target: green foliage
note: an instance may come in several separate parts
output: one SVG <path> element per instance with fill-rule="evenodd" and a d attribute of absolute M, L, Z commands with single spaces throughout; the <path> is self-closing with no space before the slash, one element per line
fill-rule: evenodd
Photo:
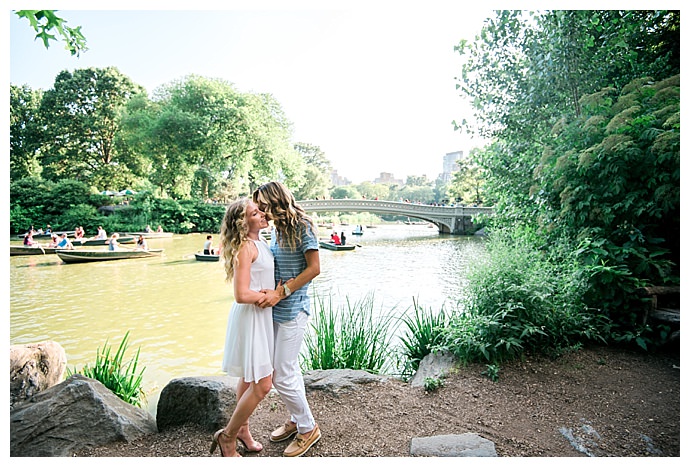
<path fill-rule="evenodd" d="M 442 343 L 445 329 L 448 324 L 450 317 L 443 308 L 435 315 L 430 308 L 426 309 L 419 304 L 417 300 L 413 299 L 413 311 L 411 315 L 406 314 L 400 319 L 405 327 L 404 332 L 399 338 L 402 345 L 401 353 L 404 359 L 403 378 L 411 377 L 418 369 L 422 359 Z"/>
<path fill-rule="evenodd" d="M 99 225 L 107 225 L 106 218 L 98 212 L 96 208 L 87 204 L 78 204 L 69 208 L 63 213 L 56 217 L 51 225 L 56 230 L 73 230 L 79 226 L 83 227 L 86 232 L 96 232 Z"/>
<path fill-rule="evenodd" d="M 40 122 L 39 108 L 42 95 L 41 91 L 33 91 L 26 85 L 21 87 L 10 85 L 10 162 L 9 169 L 10 180 L 17 180 L 21 178 L 39 175 L 41 169 L 39 159 L 42 134 L 42 128 Z"/>
<path fill-rule="evenodd" d="M 79 373 L 86 377 L 94 379 L 100 382 L 106 387 L 112 391 L 121 399 L 130 404 L 140 407 L 145 396 L 141 384 L 145 367 L 137 373 L 138 362 L 140 349 L 138 349 L 135 356 L 127 362 L 123 360 L 128 347 L 129 330 L 123 338 L 118 349 L 115 354 L 111 356 L 111 348 L 106 340 L 103 349 L 98 349 L 95 363 L 91 366 L 86 364 L 80 372 L 75 368 L 66 372 L 68 376 Z"/>
<path fill-rule="evenodd" d="M 481 374 L 486 376 L 491 380 L 495 382 L 499 379 L 499 376 L 500 366 L 496 364 L 487 364 L 485 370 Z"/>
<path fill-rule="evenodd" d="M 58 180 L 68 178 L 83 181 L 100 189 L 121 189 L 135 180 L 128 166 L 127 153 L 120 151 L 116 144 L 116 136 L 120 128 L 120 115 L 126 103 L 133 95 L 145 93 L 144 89 L 119 72 L 114 66 L 102 69 L 96 68 L 78 69 L 71 73 L 65 70 L 56 77 L 54 87 L 44 92 L 40 110 L 45 127 L 45 148 L 42 152 L 43 178 Z"/>
<path fill-rule="evenodd" d="M 487 259 L 471 270 L 464 313 L 453 315 L 443 345 L 464 361 L 486 361 L 491 364 L 515 358 L 525 353 L 556 355 L 564 350 L 581 342 L 602 341 L 608 334 L 607 320 L 586 307 L 583 301 L 588 279 L 573 257 L 562 256 L 556 261 L 534 245 L 535 237 L 528 232 L 497 232 L 493 233 L 487 245 Z"/>
<path fill-rule="evenodd" d="M 345 306 L 335 306 L 329 296 L 327 303 L 320 295 L 314 298 L 315 309 L 310 324 L 312 332 L 305 333 L 305 351 L 300 365 L 306 370 L 319 369 L 358 369 L 380 374 L 389 368 L 391 355 L 390 350 L 394 321 L 391 316 L 375 315 L 373 295 L 369 294 L 361 300 L 351 304 L 348 298 Z"/>
<path fill-rule="evenodd" d="M 66 25 L 67 21 L 55 14 L 55 10 L 20 10 L 16 12 L 18 17 L 27 19 L 31 27 L 37 32 L 35 39 L 41 39 L 47 50 L 51 41 L 57 41 L 58 40 L 54 34 L 55 31 L 65 44 L 65 48 L 73 55 L 79 56 L 81 52 L 87 52 L 86 39 L 81 32 L 81 25 L 73 28 Z"/>
<path fill-rule="evenodd" d="M 647 334 L 636 331 L 641 307 L 633 291 L 640 286 L 679 283 L 680 245 L 680 142 L 679 11 L 619 11 L 551 10 L 542 12 L 500 11 L 487 21 L 475 43 L 461 42 L 456 49 L 465 59 L 458 89 L 473 102 L 477 125 L 455 124 L 460 128 L 490 138 L 493 143 L 477 153 L 477 161 L 485 172 L 487 197 L 496 203 L 490 229 L 511 228 L 519 230 L 534 225 L 540 248 L 577 250 L 574 271 L 585 286 L 579 303 L 612 320 L 618 336 L 643 336 L 630 339 L 642 347 Z M 499 323 L 505 320 L 503 313 L 522 315 L 523 302 L 507 304 L 503 309 L 481 319 Z"/>
<path fill-rule="evenodd" d="M 424 385 L 425 391 L 430 392 L 436 391 L 438 389 L 444 386 L 444 383 L 443 378 L 439 378 L 427 377 L 424 380 Z"/>

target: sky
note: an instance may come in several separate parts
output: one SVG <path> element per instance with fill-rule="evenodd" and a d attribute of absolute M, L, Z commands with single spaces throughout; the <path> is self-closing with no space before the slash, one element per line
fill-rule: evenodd
<path fill-rule="evenodd" d="M 455 89 L 455 78 L 461 74 L 461 57 L 453 48 L 462 39 L 473 39 L 492 9 L 466 9 L 461 2 L 427 0 L 423 2 L 284 2 L 220 2 L 203 0 L 177 3 L 150 0 L 109 2 L 57 1 L 8 1 L 12 10 L 34 8 L 57 9 L 70 27 L 82 26 L 89 50 L 77 58 L 65 51 L 63 44 L 53 42 L 47 50 L 26 21 L 9 12 L 9 83 L 50 90 L 59 71 L 113 66 L 151 93 L 158 87 L 192 74 L 227 80 L 241 92 L 272 93 L 293 125 L 293 142 L 305 142 L 320 147 L 340 175 L 355 183 L 373 180 L 385 171 L 404 181 L 408 175 L 424 175 L 434 180 L 442 170 L 443 157 L 447 152 L 468 151 L 482 143 L 454 131 L 452 121 L 470 117 L 470 108 Z"/>

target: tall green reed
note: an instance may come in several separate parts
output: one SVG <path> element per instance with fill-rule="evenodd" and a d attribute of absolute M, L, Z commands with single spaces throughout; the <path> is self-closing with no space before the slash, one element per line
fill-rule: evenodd
<path fill-rule="evenodd" d="M 125 353 L 128 347 L 129 330 L 126 332 L 116 353 L 111 356 L 111 348 L 106 340 L 102 351 L 98 348 L 95 362 L 93 366 L 85 365 L 80 373 L 76 368 L 72 370 L 67 369 L 67 376 L 79 373 L 86 377 L 94 379 L 100 382 L 106 387 L 112 391 L 122 400 L 133 405 L 140 407 L 145 396 L 142 386 L 144 367 L 138 374 L 137 371 L 140 347 L 137 351 L 135 356 L 127 362 L 123 362 Z"/>
<path fill-rule="evenodd" d="M 353 303 L 347 297 L 345 305 L 335 306 L 330 295 L 326 298 L 319 295 L 314 296 L 314 307 L 310 327 L 305 334 L 305 347 L 300 364 L 304 370 L 323 369 L 358 369 L 376 373 L 382 373 L 392 368 L 391 341 L 398 323 L 392 314 L 374 313 L 374 295 L 370 293 L 363 298 Z"/>
<path fill-rule="evenodd" d="M 404 332 L 399 338 L 401 345 L 401 353 L 403 358 L 401 372 L 403 378 L 408 380 L 418 369 L 420 363 L 424 357 L 434 351 L 443 341 L 444 331 L 452 315 L 442 306 L 438 313 L 434 313 L 430 308 L 426 309 L 413 297 L 413 313 L 403 315 L 401 319 L 406 328 Z"/>

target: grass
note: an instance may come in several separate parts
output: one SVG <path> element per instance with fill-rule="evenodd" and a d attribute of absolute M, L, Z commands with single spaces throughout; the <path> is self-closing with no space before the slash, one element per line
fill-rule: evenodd
<path fill-rule="evenodd" d="M 85 365 L 81 372 L 75 370 L 67 370 L 68 377 L 74 374 L 79 373 L 86 377 L 94 379 L 100 382 L 106 387 L 112 391 L 122 400 L 140 408 L 145 395 L 142 388 L 143 369 L 137 374 L 138 361 L 141 349 L 138 349 L 134 358 L 125 363 L 124 356 L 128 346 L 129 330 L 123 338 L 116 353 L 111 356 L 111 348 L 106 340 L 103 350 L 97 349 L 96 361 L 93 366 Z"/>
<path fill-rule="evenodd" d="M 399 338 L 402 345 L 401 352 L 403 359 L 402 375 L 404 379 L 410 379 L 418 369 L 420 363 L 424 357 L 433 351 L 437 345 L 441 344 L 443 337 L 443 332 L 448 323 L 449 315 L 442 306 L 438 314 L 434 314 L 431 309 L 424 309 L 417 301 L 413 299 L 413 308 L 414 312 L 410 315 L 404 315 L 401 319 L 406 329 L 404 334 Z"/>
<path fill-rule="evenodd" d="M 378 374 L 388 370 L 392 367 L 391 342 L 397 322 L 389 315 L 374 313 L 374 295 L 370 293 L 360 300 L 353 303 L 347 297 L 345 305 L 335 306 L 330 296 L 326 299 L 320 296 L 315 296 L 314 301 L 316 310 L 312 314 L 309 328 L 305 335 L 305 350 L 302 355 L 301 365 L 304 371 L 316 369 L 356 369 Z"/>

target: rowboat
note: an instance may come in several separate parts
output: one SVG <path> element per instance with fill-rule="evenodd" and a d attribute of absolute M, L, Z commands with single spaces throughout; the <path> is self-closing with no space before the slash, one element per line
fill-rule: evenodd
<path fill-rule="evenodd" d="M 78 263 L 102 261 L 127 259 L 155 257 L 162 255 L 163 249 L 154 249 L 150 250 L 119 250 L 113 251 L 91 250 L 57 250 L 56 253 L 60 259 L 66 263 Z"/>
<path fill-rule="evenodd" d="M 219 260 L 219 255 L 208 255 L 201 253 L 195 253 L 195 257 L 197 261 L 216 262 L 220 261 Z"/>
<path fill-rule="evenodd" d="M 31 255 L 56 254 L 57 248 L 53 248 L 28 246 L 14 246 L 10 245 L 10 256 Z"/>
<path fill-rule="evenodd" d="M 32 235 L 32 238 L 36 240 L 41 239 L 50 239 L 54 236 L 60 237 L 64 232 L 68 238 L 73 238 L 76 231 L 58 231 L 60 232 L 44 233 L 36 233 Z M 16 237 L 22 239 L 25 237 L 25 234 L 20 234 Z"/>
<path fill-rule="evenodd" d="M 333 243 L 329 242 L 319 241 L 319 245 L 323 248 L 336 251 L 350 251 L 355 249 L 355 245 L 337 245 Z"/>
<path fill-rule="evenodd" d="M 140 236 L 149 239 L 168 238 L 172 238 L 173 234 L 172 232 L 126 232 L 125 235 L 132 236 L 136 238 Z"/>
<path fill-rule="evenodd" d="M 97 246 L 106 245 L 110 242 L 110 238 L 106 239 L 76 239 L 71 242 L 75 245 L 88 246 Z M 136 242 L 135 237 L 131 236 L 122 236 L 117 238 L 117 242 L 123 244 L 131 244 Z"/>

